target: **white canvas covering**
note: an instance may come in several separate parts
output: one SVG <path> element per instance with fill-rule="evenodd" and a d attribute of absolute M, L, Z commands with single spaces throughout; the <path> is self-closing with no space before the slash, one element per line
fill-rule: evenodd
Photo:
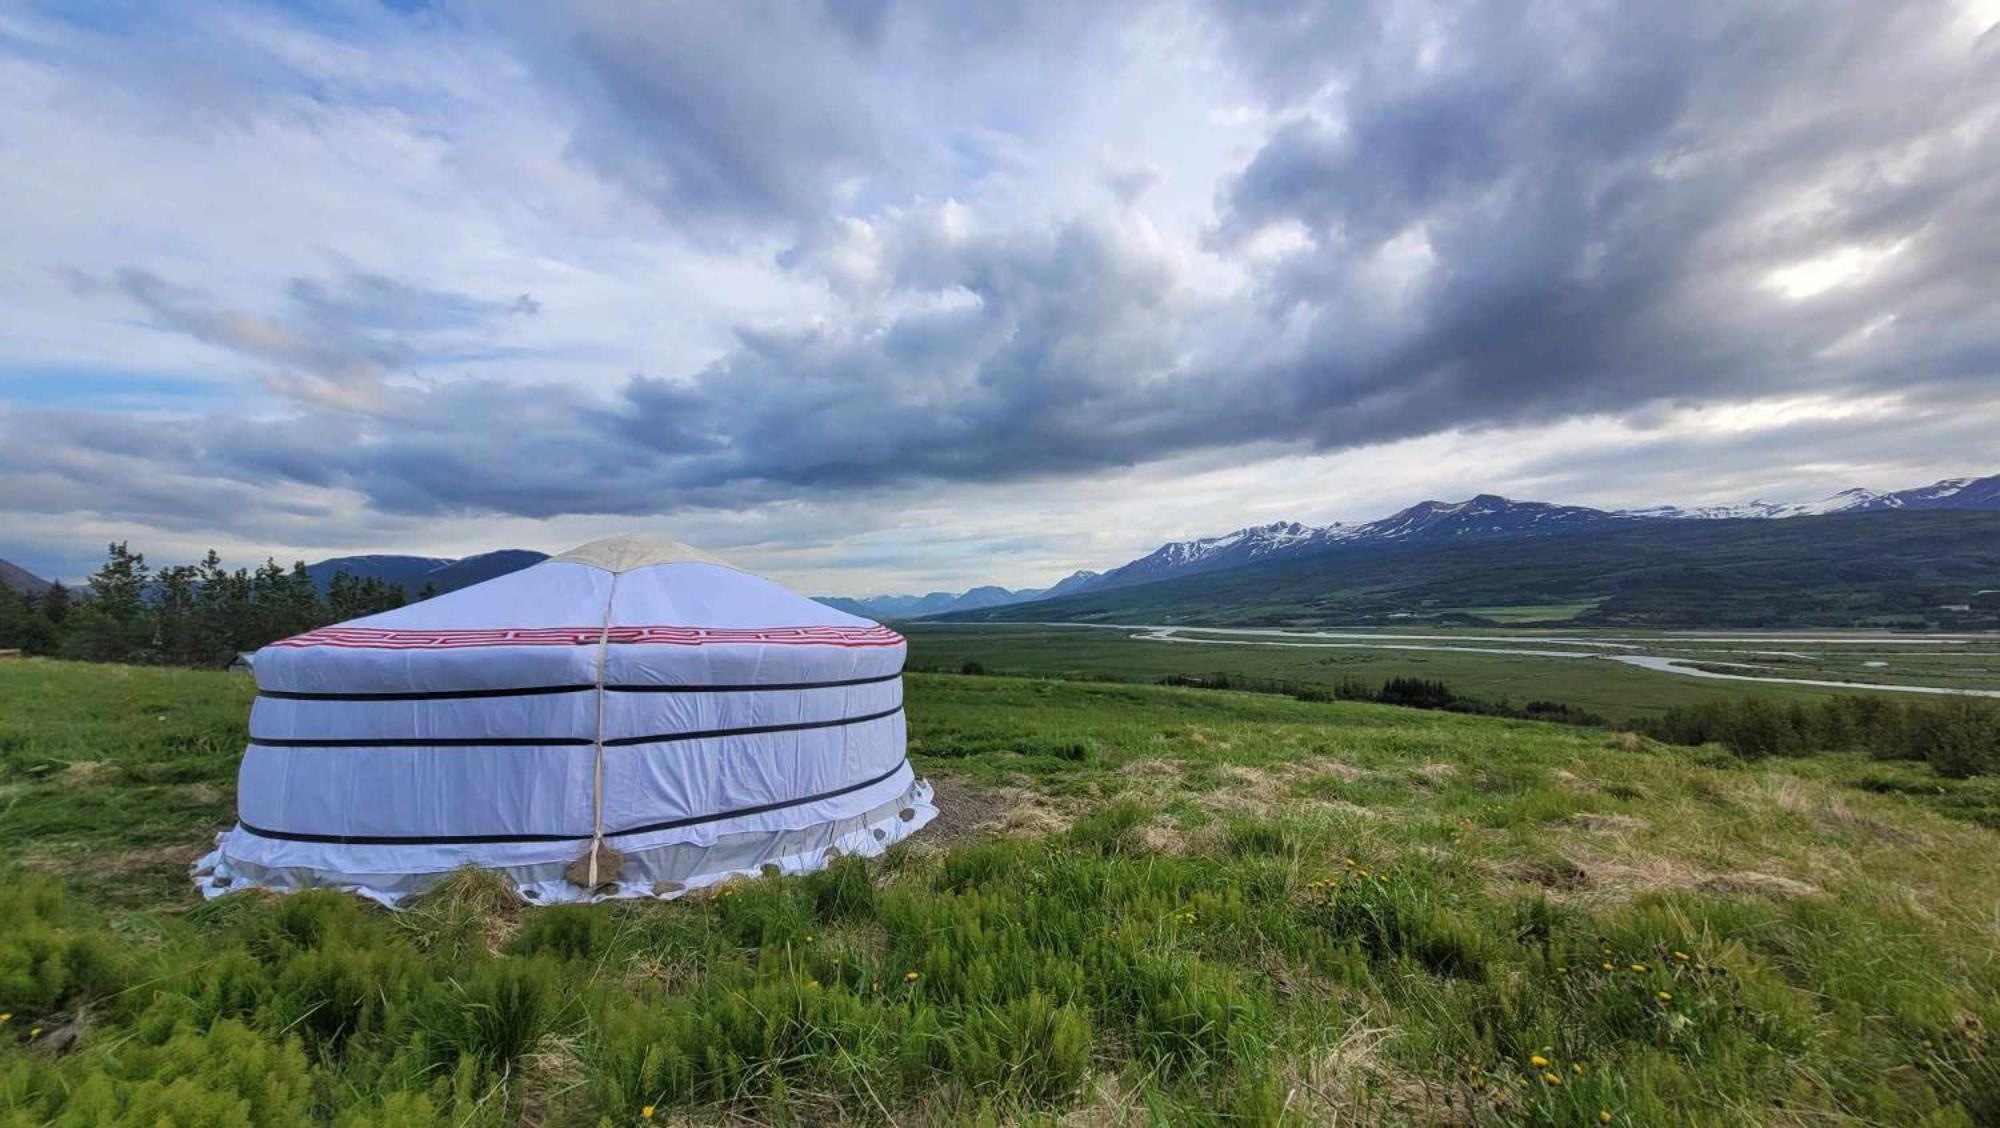
<path fill-rule="evenodd" d="M 256 653 L 258 694 L 239 778 L 239 822 L 195 868 L 207 896 L 242 888 L 343 887 L 391 905 L 466 864 L 499 871 L 536 902 L 669 895 L 775 865 L 781 872 L 809 871 L 841 853 L 874 855 L 935 817 L 931 790 L 908 765 L 900 676 L 907 648 L 899 635 L 877 623 L 830 608 L 672 542 L 619 536 L 447 595 L 277 642 Z M 594 887 L 564 874 L 597 840 L 611 851 Z"/>

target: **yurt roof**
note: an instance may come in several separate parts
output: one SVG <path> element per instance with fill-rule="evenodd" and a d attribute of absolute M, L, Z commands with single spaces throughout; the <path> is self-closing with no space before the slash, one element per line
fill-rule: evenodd
<path fill-rule="evenodd" d="M 648 566 L 690 562 L 732 567 L 730 563 L 684 543 L 661 536 L 641 534 L 621 534 L 595 540 L 553 556 L 551 560 L 587 564 L 615 573 L 621 573 Z"/>

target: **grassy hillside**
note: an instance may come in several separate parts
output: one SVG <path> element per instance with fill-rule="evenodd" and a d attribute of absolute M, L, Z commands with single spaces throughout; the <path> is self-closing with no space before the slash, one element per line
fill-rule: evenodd
<path fill-rule="evenodd" d="M 2000 1073 L 1987 1033 L 2000 1019 L 2000 868 L 1985 865 L 2000 837 L 1929 807 L 1940 784 L 1912 769 L 1834 758 L 1748 764 L 1593 730 L 1227 693 L 936 675 L 909 679 L 913 753 L 939 788 L 946 819 L 879 863 L 848 862 L 807 880 L 764 879 L 682 902 L 525 909 L 471 874 L 401 915 L 334 894 L 196 902 L 181 869 L 226 822 L 249 687 L 224 675 L 32 662 L 0 665 L 0 1010 L 0 1123 L 395 1123 L 399 1124 L 829 1122 L 1310 1123 L 1992 1123 L 2000 1114 Z"/>
<path fill-rule="evenodd" d="M 2000 586 L 2000 513 L 1960 511 L 1892 511 L 1777 520 L 1663 521 L 1556 535 L 1485 540 L 1470 544 L 1361 546 L 1100 592 L 944 616 L 954 621 L 1083 621 L 1287 626 L 1421 621 L 1443 617 L 1518 620 L 1520 609 L 1563 608 L 1576 623 L 1625 626 L 1721 626 L 1992 625 L 1994 615 L 1941 611 L 1944 605 L 1965 604 L 1975 590 Z"/>

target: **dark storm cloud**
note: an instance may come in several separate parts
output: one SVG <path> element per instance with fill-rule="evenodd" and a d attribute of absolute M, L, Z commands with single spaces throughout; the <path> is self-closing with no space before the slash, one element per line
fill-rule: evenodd
<path fill-rule="evenodd" d="M 1863 4 L 1735 9 L 1640 4 L 1607 12 L 1476 4 L 1447 9 L 1421 60 L 1382 37 L 1387 51 L 1365 55 L 1333 109 L 1291 116 L 1222 194 L 1218 245 L 1228 249 L 1275 225 L 1303 232 L 1306 244 L 1262 274 L 1265 306 L 1310 317 L 1311 346 L 1268 377 L 1295 394 L 1311 440 L 1330 447 L 1451 426 L 1525 421 L 1630 407 L 1655 397 L 1751 396 L 1809 386 L 1869 386 L 1993 377 L 1993 288 L 2000 266 L 1991 217 L 2000 206 L 2000 147 L 1993 110 L 2000 93 L 2000 43 L 1943 40 L 1944 9 Z M 1760 285 L 1768 270 L 1844 248 L 1893 242 L 1902 244 L 1877 275 L 1809 302 L 1790 303 Z M 1370 313 L 1371 263 L 1418 247 L 1425 263 L 1401 310 Z M 1897 315 L 1895 335 L 1934 362 L 1912 367 L 1909 352 L 1843 359 L 1825 351 L 1881 313 Z M 1252 61 L 1286 77 L 1310 51 L 1288 43 L 1281 58 Z M 1937 339 L 1963 342 L 1950 355 L 1931 349 Z"/>
<path fill-rule="evenodd" d="M 1012 135 L 1088 77 L 1071 63 L 1079 52 L 1114 35 L 1130 5 L 1124 2 L 933 5 L 874 0 L 757 4 L 642 5 L 578 0 L 526 8 L 501 24 L 576 116 L 569 153 L 651 202 L 688 237 L 706 242 L 813 225 L 836 211 L 923 196 L 948 196 L 991 169 L 993 135 Z"/>
<path fill-rule="evenodd" d="M 196 449 L 156 452 L 231 477 L 352 489 L 389 514 L 642 514 L 929 480 L 988 482 L 1071 475 L 1252 442 L 1332 449 L 1437 432 L 1634 411 L 1656 402 L 1964 388 L 1990 398 L 2000 353 L 2000 40 L 1952 33 L 1943 8 L 1880 4 L 1772 6 L 1352 5 L 1219 8 L 1208 22 L 1275 124 L 1220 189 L 1207 251 L 1252 279 L 1248 300 L 1189 284 L 1182 255 L 1108 218 L 982 227 L 978 208 L 906 202 L 953 166 L 910 84 L 880 64 L 909 41 L 952 47 L 916 77 L 980 110 L 1021 86 L 950 84 L 946 72 L 1000 43 L 1073 51 L 1074 28 L 1042 14 L 921 23 L 900 8 L 583 7 L 537 57 L 578 108 L 572 150 L 696 233 L 711 224 L 783 228 L 787 270 L 826 282 L 843 304 L 817 323 L 739 328 L 725 355 L 692 372 L 665 358 L 601 391 L 515 381 L 399 386 L 392 377 L 441 332 L 475 332 L 536 311 L 533 299 L 471 298 L 364 275 L 292 283 L 275 315 L 232 310 L 155 276 L 129 271 L 116 284 L 159 324 L 271 367 L 298 405 L 285 418 L 211 421 Z M 1851 251 L 1866 262 L 1840 284 L 1795 300 L 1768 283 L 1774 270 Z M 852 179 L 904 187 L 896 204 L 846 206 Z M 189 514 L 241 502 L 221 485 L 181 491 Z M 40 423 L 0 416 L 17 452 L 47 447 Z M 118 444 L 135 459 L 156 439 L 72 433 L 68 442 Z"/>

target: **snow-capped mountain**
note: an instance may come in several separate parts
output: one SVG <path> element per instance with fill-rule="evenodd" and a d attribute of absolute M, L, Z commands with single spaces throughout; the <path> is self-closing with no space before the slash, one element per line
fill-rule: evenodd
<path fill-rule="evenodd" d="M 2000 509 L 2000 474 L 1981 478 L 1950 478 L 1925 486 L 1883 494 L 1862 488 L 1850 488 L 1812 502 L 1794 503 L 1757 500 L 1739 504 L 1682 508 L 1670 505 L 1618 511 L 1621 515 L 1640 518 L 1676 519 L 1779 518 L 1897 509 Z"/>
<path fill-rule="evenodd" d="M 1955 478 L 1943 480 L 1928 486 L 1877 496 L 1858 509 L 1902 508 L 1907 509 L 2000 509 L 2000 474 L 1979 478 Z"/>
<path fill-rule="evenodd" d="M 1584 507 L 1513 501 L 1497 495 L 1483 494 L 1461 502 L 1424 501 L 1376 521 L 1352 525 L 1339 523 L 1318 527 L 1291 521 L 1244 528 L 1224 535 L 1167 543 L 1148 555 L 1111 570 L 1073 590 L 1095 590 L 1235 567 L 1271 558 L 1309 554 L 1344 545 L 1367 543 L 1400 543 L 1557 532 L 1580 526 L 1625 521 L 1630 518 Z"/>
<path fill-rule="evenodd" d="M 861 614 L 904 618 L 1024 602 L 1221 570 L 1277 558 L 1298 556 L 1350 546 L 1460 542 L 1511 537 L 1554 535 L 1592 528 L 1666 520 L 1775 519 L 1892 509 L 2000 509 L 2000 474 L 1988 477 L 1947 479 L 1928 486 L 1883 494 L 1855 487 L 1812 502 L 1779 502 L 1760 499 L 1738 504 L 1683 507 L 1670 505 L 1608 511 L 1588 507 L 1515 500 L 1485 493 L 1460 502 L 1424 501 L 1372 522 L 1315 526 L 1294 522 L 1278 522 L 1239 529 L 1223 535 L 1168 542 L 1147 555 L 1103 572 L 1079 571 L 1047 589 L 978 588 L 960 595 L 938 591 L 925 596 L 882 596 L 856 600 L 827 598 L 822 601 Z"/>
<path fill-rule="evenodd" d="M 1278 522 L 1267 525 L 1247 527 L 1223 535 L 1166 543 L 1148 555 L 1108 571 L 1073 590 L 1095 590 L 1238 566 L 1277 556 L 1324 547 L 1337 541 L 1344 529 L 1339 525 L 1318 528 L 1295 522 Z"/>
<path fill-rule="evenodd" d="M 1767 519 L 1819 515 L 1864 507 L 1878 496 L 1867 490 L 1851 489 L 1813 503 L 1777 502 L 1759 499 L 1741 503 L 1690 507 L 1666 505 L 1616 511 L 1619 515 L 1644 519 Z"/>
<path fill-rule="evenodd" d="M 1623 516 L 1591 508 L 1536 502 L 1517 502 L 1497 495 L 1482 494 L 1466 501 L 1453 503 L 1424 501 L 1383 519 L 1355 526 L 1331 526 L 1340 541 L 1388 541 L 1556 531 L 1562 529 L 1627 519 Z"/>
<path fill-rule="evenodd" d="M 1579 506 L 1517 501 L 1486 493 L 1461 502 L 1424 501 L 1381 519 L 1365 523 L 1316 527 L 1288 521 L 1247 528 L 1220 536 L 1169 542 L 1148 555 L 1059 592 L 1053 589 L 1041 597 L 1121 586 L 1233 567 L 1279 556 L 1301 555 L 1347 545 L 1454 541 L 1495 537 L 1553 534 L 1589 527 L 1654 520 L 1773 519 L 1902 508 L 2000 509 L 2000 475 L 1976 479 L 1948 479 L 1929 486 L 1883 494 L 1856 487 L 1813 502 L 1777 502 L 1758 499 L 1741 504 L 1682 507 L 1669 505 L 1612 511 Z"/>

